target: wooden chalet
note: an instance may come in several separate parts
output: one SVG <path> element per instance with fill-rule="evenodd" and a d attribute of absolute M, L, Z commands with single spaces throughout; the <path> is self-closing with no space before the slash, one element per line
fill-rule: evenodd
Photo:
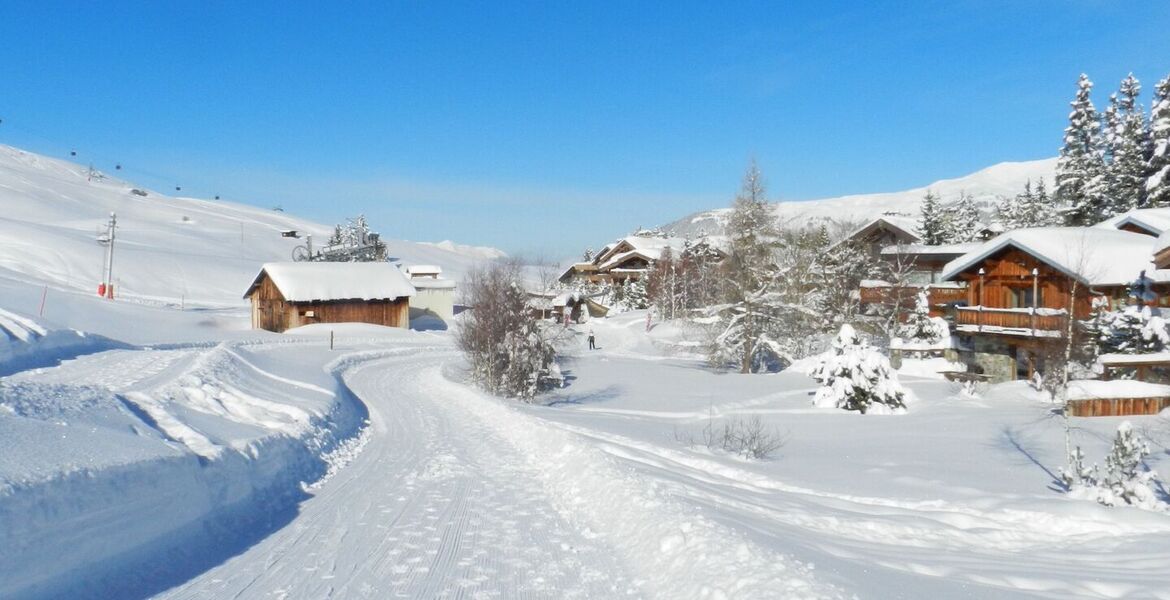
<path fill-rule="evenodd" d="M 252 304 L 252 328 L 277 332 L 314 323 L 356 322 L 403 328 L 409 327 L 410 298 L 415 295 L 415 289 L 407 279 L 394 265 L 384 262 L 290 262 L 264 264 L 244 295 Z"/>
<path fill-rule="evenodd" d="M 887 307 L 896 306 L 906 311 L 913 309 L 920 291 L 927 290 L 932 316 L 942 316 L 947 307 L 967 301 L 963 282 L 943 282 L 940 276 L 946 264 L 978 246 L 978 244 L 923 245 L 916 218 L 892 213 L 871 220 L 845 237 L 839 244 L 852 244 L 868 253 L 872 257 L 890 266 L 891 270 L 903 273 L 905 279 L 897 284 L 882 280 L 867 280 L 862 282 L 859 292 L 860 309 L 865 311 L 882 306 Z"/>
<path fill-rule="evenodd" d="M 676 237 L 667 237 L 647 232 L 640 232 L 607 245 L 589 261 L 575 263 L 565 270 L 558 278 L 562 283 L 581 281 L 597 284 L 604 283 L 620 284 L 641 279 L 668 248 L 675 257 L 679 256 L 686 247 L 686 239 Z M 712 248 L 719 254 L 720 250 Z"/>
<path fill-rule="evenodd" d="M 1106 298 L 1114 309 L 1128 303 L 1128 286 L 1144 272 L 1154 280 L 1160 304 L 1166 303 L 1170 289 L 1170 272 L 1155 271 L 1150 261 L 1153 244 L 1150 236 L 1112 228 L 1040 228 L 1011 231 L 983 244 L 979 248 L 947 264 L 941 278 L 966 283 L 966 305 L 956 307 L 953 326 L 964 350 L 964 359 L 987 374 L 993 382 L 1031 376 L 1040 367 L 1045 357 L 1068 334 L 1070 312 L 1075 319 L 1088 319 L 1092 310 L 1092 298 Z"/>

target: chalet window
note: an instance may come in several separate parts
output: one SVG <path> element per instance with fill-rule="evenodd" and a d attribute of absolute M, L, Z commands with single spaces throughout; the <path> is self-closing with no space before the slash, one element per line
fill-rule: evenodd
<path fill-rule="evenodd" d="M 1008 300 L 1010 308 L 1030 308 L 1034 306 L 1033 301 L 1033 287 L 1027 287 L 1025 288 L 1010 288 Z M 1043 306 L 1043 291 L 1041 288 L 1039 297 L 1035 306 Z"/>

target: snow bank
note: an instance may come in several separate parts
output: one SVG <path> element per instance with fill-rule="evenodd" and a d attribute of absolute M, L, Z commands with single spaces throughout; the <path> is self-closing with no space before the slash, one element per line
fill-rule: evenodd
<path fill-rule="evenodd" d="M 102 337 L 70 329 L 59 329 L 0 308 L 0 376 L 31 368 L 50 366 L 62 360 L 83 354 L 116 348 L 123 348 L 127 345 Z"/>
<path fill-rule="evenodd" d="M 327 356 L 318 342 L 317 351 L 298 345 L 250 349 L 244 343 L 181 351 L 171 373 L 164 372 L 140 385 L 101 388 L 52 383 L 100 361 L 82 361 L 0 382 L 0 543 L 0 598 L 89 597 L 100 591 L 103 597 L 143 596 L 165 589 L 226 558 L 294 515 L 296 503 L 306 495 L 301 483 L 314 481 L 361 447 L 341 444 L 365 423 L 365 411 L 339 379 L 346 366 L 338 363 L 328 373 L 320 370 Z M 136 351 L 148 360 L 164 351 Z M 85 372 L 91 380 L 107 373 Z"/>

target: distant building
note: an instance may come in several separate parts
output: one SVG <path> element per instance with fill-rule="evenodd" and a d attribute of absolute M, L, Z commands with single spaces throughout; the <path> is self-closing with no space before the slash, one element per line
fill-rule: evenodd
<path fill-rule="evenodd" d="M 453 318 L 454 312 L 454 300 L 456 285 L 454 281 L 442 278 L 442 268 L 432 265 L 412 265 L 405 268 L 411 284 L 416 288 L 416 293 L 410 300 L 410 307 L 411 319 L 429 315 L 436 317 L 449 324 Z"/>
<path fill-rule="evenodd" d="M 357 322 L 404 328 L 409 327 L 410 300 L 416 293 L 409 280 L 393 265 L 383 262 L 289 262 L 264 264 L 244 295 L 252 304 L 252 328 L 278 332 L 313 323 Z"/>
<path fill-rule="evenodd" d="M 669 237 L 650 232 L 641 231 L 633 235 L 625 237 L 607 245 L 590 260 L 576 263 L 567 268 L 558 278 L 563 284 L 581 280 L 590 283 L 605 283 L 622 284 L 628 281 L 635 281 L 643 278 L 668 248 L 677 259 L 687 247 L 687 239 L 678 237 Z M 712 248 L 717 252 L 722 252 L 717 248 Z"/>

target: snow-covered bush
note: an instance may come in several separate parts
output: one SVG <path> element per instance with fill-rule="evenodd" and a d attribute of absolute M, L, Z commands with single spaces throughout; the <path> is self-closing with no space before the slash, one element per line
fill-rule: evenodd
<path fill-rule="evenodd" d="M 936 343 L 947 333 L 945 321 L 942 325 L 941 331 L 939 324 L 930 316 L 928 294 L 926 290 L 918 292 L 915 308 L 905 323 L 899 328 L 898 332 L 901 337 L 908 341 L 924 342 L 930 344 Z"/>
<path fill-rule="evenodd" d="M 1135 433 L 1131 424 L 1127 420 L 1119 426 L 1111 451 L 1105 460 L 1105 472 L 1103 476 L 1097 466 L 1085 467 L 1083 451 L 1078 446 L 1070 456 L 1070 468 L 1061 471 L 1061 479 L 1070 493 L 1078 497 L 1092 499 L 1106 506 L 1115 506 L 1121 504 L 1131 505 L 1149 510 L 1164 510 L 1168 507 L 1156 490 L 1157 475 L 1144 464 L 1144 459 L 1150 452 L 1148 445 Z"/>
<path fill-rule="evenodd" d="M 905 393 L 889 363 L 888 358 L 864 341 L 849 324 L 843 325 L 832 344 L 832 349 L 821 356 L 820 361 L 807 373 L 821 384 L 814 398 L 814 404 L 818 406 L 836 407 L 848 410 L 856 410 L 864 414 L 876 408 L 888 412 L 903 410 Z"/>
<path fill-rule="evenodd" d="M 1098 337 L 1098 349 L 1100 353 L 1141 354 L 1163 351 L 1170 343 L 1170 333 L 1167 329 L 1167 323 L 1157 311 L 1148 306 L 1130 306 L 1120 311 L 1100 312 L 1096 320 L 1096 330 Z"/>
<path fill-rule="evenodd" d="M 467 304 L 472 307 L 457 331 L 457 342 L 470 364 L 472 380 L 489 392 L 529 400 L 543 389 L 560 385 L 561 377 L 555 363 L 556 352 L 548 328 L 530 314 L 527 304 L 527 295 L 521 287 L 519 266 L 514 263 L 499 263 L 468 276 L 464 283 Z"/>
<path fill-rule="evenodd" d="M 777 429 L 765 427 L 761 419 L 757 416 L 747 420 L 736 418 L 724 421 L 721 427 L 716 426 L 714 419 L 709 419 L 707 425 L 701 430 L 698 440 L 693 434 L 676 430 L 675 435 L 676 440 L 689 446 L 702 446 L 712 450 L 718 449 L 740 455 L 746 458 L 765 459 L 785 444 L 788 440 Z"/>

